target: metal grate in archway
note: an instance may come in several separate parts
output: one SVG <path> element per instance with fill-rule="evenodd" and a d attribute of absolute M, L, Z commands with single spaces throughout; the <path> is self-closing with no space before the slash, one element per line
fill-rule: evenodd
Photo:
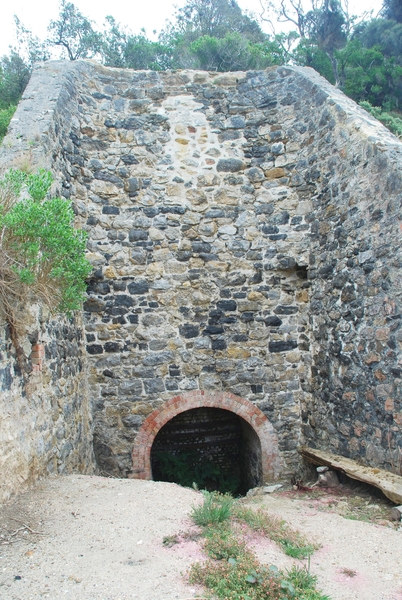
<path fill-rule="evenodd" d="M 174 417 L 161 428 L 154 441 L 151 452 L 152 475 L 154 480 L 171 481 L 187 486 L 197 484 L 198 488 L 241 494 L 261 483 L 261 445 L 257 435 L 250 426 L 239 416 L 229 411 L 217 408 L 203 407 L 186 411 Z"/>

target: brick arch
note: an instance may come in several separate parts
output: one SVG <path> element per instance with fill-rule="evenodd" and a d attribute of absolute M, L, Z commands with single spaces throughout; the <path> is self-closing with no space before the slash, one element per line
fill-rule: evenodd
<path fill-rule="evenodd" d="M 200 407 L 219 408 L 233 412 L 249 424 L 257 434 L 261 444 L 263 480 L 276 479 L 279 475 L 282 464 L 279 454 L 277 436 L 270 422 L 261 410 L 249 401 L 230 393 L 225 392 L 201 391 L 183 393 L 162 404 L 160 408 L 153 411 L 144 421 L 136 437 L 132 453 L 133 468 L 130 477 L 135 479 L 152 480 L 151 463 L 151 450 L 155 437 L 163 426 L 174 417 L 183 412 Z"/>

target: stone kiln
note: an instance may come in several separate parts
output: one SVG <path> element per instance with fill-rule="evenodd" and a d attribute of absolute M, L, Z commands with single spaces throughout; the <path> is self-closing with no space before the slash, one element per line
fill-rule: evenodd
<path fill-rule="evenodd" d="M 298 468 L 297 446 L 302 441 L 387 468 L 398 469 L 402 426 L 400 344 L 401 249 L 400 245 L 401 193 L 401 144 L 384 128 L 310 69 L 280 67 L 261 72 L 219 74 L 200 72 L 161 73 L 108 69 L 92 62 L 49 62 L 36 69 L 0 156 L 3 166 L 25 151 L 33 163 L 48 167 L 55 173 L 57 192 L 73 200 L 79 225 L 87 228 L 89 257 L 95 269 L 84 308 L 88 385 L 94 423 L 94 447 L 99 467 L 116 475 L 151 478 L 151 448 L 156 435 L 167 422 L 185 411 L 202 408 L 224 409 L 242 417 L 252 452 L 261 445 L 261 467 L 255 467 L 255 480 L 289 474 Z"/>

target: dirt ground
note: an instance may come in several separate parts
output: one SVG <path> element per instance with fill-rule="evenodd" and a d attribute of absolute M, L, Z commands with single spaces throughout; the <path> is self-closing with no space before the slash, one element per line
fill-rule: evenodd
<path fill-rule="evenodd" d="M 201 501 L 201 493 L 174 484 L 146 481 L 122 480 L 90 476 L 69 476 L 45 480 L 9 504 L 0 508 L 0 598 L 7 600 L 29 600 L 38 598 L 84 600 L 188 600 L 202 597 L 203 591 L 186 583 L 186 572 L 192 562 L 204 559 L 198 541 L 187 539 L 171 547 L 163 546 L 163 538 L 192 529 L 188 514 L 192 505 Z M 321 546 L 311 557 L 311 571 L 318 576 L 318 587 L 333 600 L 402 600 L 402 524 L 393 524 L 387 520 L 390 504 L 369 495 L 352 493 L 345 486 L 333 492 L 317 491 L 304 493 L 288 491 L 252 496 L 245 501 L 251 506 L 264 507 L 304 533 L 308 539 Z M 262 561 L 283 568 L 306 563 L 289 558 L 273 543 L 256 535 L 250 542 Z"/>

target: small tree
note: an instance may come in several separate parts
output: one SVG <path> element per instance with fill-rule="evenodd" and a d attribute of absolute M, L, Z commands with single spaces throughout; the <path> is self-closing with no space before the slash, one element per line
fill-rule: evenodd
<path fill-rule="evenodd" d="M 253 44 L 243 37 L 238 33 L 228 33 L 225 37 L 221 38 L 206 36 L 202 36 L 190 45 L 189 50 L 189 56 L 195 61 L 195 67 L 207 70 L 224 71 L 230 71 L 256 69 L 262 69 L 275 64 L 284 64 L 284 57 L 282 47 L 276 40 L 272 41 L 267 38 L 264 43 L 257 43 Z"/>
<path fill-rule="evenodd" d="M 31 72 L 28 64 L 24 61 L 22 57 L 14 51 L 11 51 L 8 56 L 3 56 L 0 60 L 0 108 L 7 108 L 11 105 L 16 105 L 19 101 L 23 92 L 27 85 L 30 78 Z"/>
<path fill-rule="evenodd" d="M 13 343 L 16 349 L 20 366 L 23 367 L 24 355 L 19 343 L 19 335 L 23 333 L 26 325 L 26 306 L 31 303 L 44 303 L 53 312 L 62 312 L 68 315 L 80 308 L 86 288 L 85 280 L 91 271 L 91 266 L 85 257 L 86 233 L 73 228 L 74 215 L 70 201 L 58 198 L 46 198 L 53 177 L 48 171 L 40 170 L 33 174 L 10 169 L 0 181 L 0 314 L 9 326 Z"/>
<path fill-rule="evenodd" d="M 226 34 L 237 32 L 249 40 L 254 42 L 263 40 L 265 36 L 256 20 L 243 13 L 235 0 L 187 0 L 186 4 L 181 8 L 178 9 L 175 15 L 176 21 L 172 27 L 173 33 L 185 35 L 189 41 L 193 41 L 198 38 L 204 36 L 223 38 Z"/>
<path fill-rule="evenodd" d="M 326 53 L 331 63 L 335 83 L 338 87 L 340 82 L 337 59 L 336 61 L 335 51 L 341 48 L 346 44 L 347 38 L 345 29 L 346 23 L 345 16 L 341 6 L 338 0 L 324 0 L 320 8 L 309 13 L 309 22 L 310 38 L 316 42 L 318 48 Z"/>
<path fill-rule="evenodd" d="M 92 21 L 83 15 L 74 4 L 65 0 L 61 0 L 59 16 L 58 20 L 51 20 L 48 29 L 50 36 L 48 41 L 49 45 L 58 46 L 64 50 L 69 59 L 73 61 L 82 58 L 92 57 L 100 51 L 102 43 L 101 34 L 95 31 L 92 26 Z"/>

